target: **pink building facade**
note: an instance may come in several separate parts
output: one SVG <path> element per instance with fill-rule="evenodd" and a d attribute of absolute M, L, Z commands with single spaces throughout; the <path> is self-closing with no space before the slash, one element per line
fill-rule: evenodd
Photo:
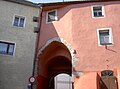
<path fill-rule="evenodd" d="M 37 84 L 37 89 L 61 89 L 59 88 L 55 88 L 55 84 L 54 77 L 62 73 L 68 74 L 68 75 L 72 77 L 71 81 L 72 87 L 68 89 L 74 88 L 75 89 L 119 89 L 120 87 L 120 32 L 120 2 L 119 0 L 117 1 L 111 0 L 109 1 L 82 1 L 84 2 L 78 1 L 71 2 L 55 3 L 43 4 L 43 6 L 41 12 L 40 28 L 39 41 L 38 63 Z"/>

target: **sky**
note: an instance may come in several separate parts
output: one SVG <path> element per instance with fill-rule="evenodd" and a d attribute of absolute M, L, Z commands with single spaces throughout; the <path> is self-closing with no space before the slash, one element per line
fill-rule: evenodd
<path fill-rule="evenodd" d="M 35 3 L 42 3 L 55 2 L 60 2 L 64 0 L 27 0 Z"/>

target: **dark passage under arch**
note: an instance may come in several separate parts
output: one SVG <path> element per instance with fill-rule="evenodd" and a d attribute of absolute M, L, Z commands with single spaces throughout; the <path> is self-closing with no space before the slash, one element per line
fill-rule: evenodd
<path fill-rule="evenodd" d="M 71 55 L 69 51 L 66 46 L 62 43 L 58 42 L 54 41 L 56 42 L 53 42 L 44 49 L 42 55 L 39 56 L 38 70 L 38 74 L 37 79 L 38 77 L 37 85 L 37 89 L 72 89 L 72 81 L 70 80 L 69 81 L 63 78 L 68 78 L 69 75 L 69 80 L 70 78 L 71 80 L 72 70 L 72 66 Z M 60 76 L 62 79 L 62 81 L 59 81 Z M 60 83 L 61 82 L 67 82 L 65 83 Z M 61 88 L 63 86 L 65 88 Z M 61 86 L 60 88 L 60 84 L 61 84 Z"/>

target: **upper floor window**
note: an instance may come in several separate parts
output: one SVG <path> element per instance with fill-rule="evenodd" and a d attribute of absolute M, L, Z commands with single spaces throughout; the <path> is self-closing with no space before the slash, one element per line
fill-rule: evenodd
<path fill-rule="evenodd" d="M 104 7 L 102 6 L 92 6 L 92 14 L 93 18 L 96 17 L 104 17 L 105 16 L 104 11 Z"/>
<path fill-rule="evenodd" d="M 48 11 L 47 14 L 46 21 L 49 22 L 47 23 L 52 22 L 57 20 L 57 11 L 55 10 L 51 10 L 53 11 Z"/>
<path fill-rule="evenodd" d="M 13 26 L 22 27 L 26 26 L 25 25 L 25 17 L 17 16 L 15 16 L 14 19 Z"/>
<path fill-rule="evenodd" d="M 13 55 L 15 46 L 15 43 L 12 43 L 0 41 L 0 54 Z"/>
<path fill-rule="evenodd" d="M 97 29 L 98 39 L 98 44 L 101 45 L 109 45 L 113 43 L 112 38 L 112 33 L 111 28 L 104 28 L 100 29 Z"/>

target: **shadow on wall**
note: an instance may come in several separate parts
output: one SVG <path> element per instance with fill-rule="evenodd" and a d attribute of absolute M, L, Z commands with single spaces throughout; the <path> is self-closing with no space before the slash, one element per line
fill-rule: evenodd
<path fill-rule="evenodd" d="M 67 39 L 70 35 L 70 33 L 71 23 L 70 25 L 71 21 L 71 11 L 70 13 L 71 8 L 69 6 L 65 6 L 67 7 L 56 9 L 55 9 L 57 12 L 57 19 L 59 20 L 51 22 L 47 22 L 47 17 L 48 19 L 47 14 L 49 11 L 44 11 L 42 17 L 42 22 L 41 29 L 40 34 L 41 32 L 39 42 L 40 42 L 39 44 L 39 48 L 41 48 L 44 44 L 45 46 L 45 44 L 48 40 L 56 37 L 61 38 L 65 38 L 63 39 L 67 40 L 66 37 Z M 69 17 L 69 19 L 66 19 L 66 17 Z"/>

